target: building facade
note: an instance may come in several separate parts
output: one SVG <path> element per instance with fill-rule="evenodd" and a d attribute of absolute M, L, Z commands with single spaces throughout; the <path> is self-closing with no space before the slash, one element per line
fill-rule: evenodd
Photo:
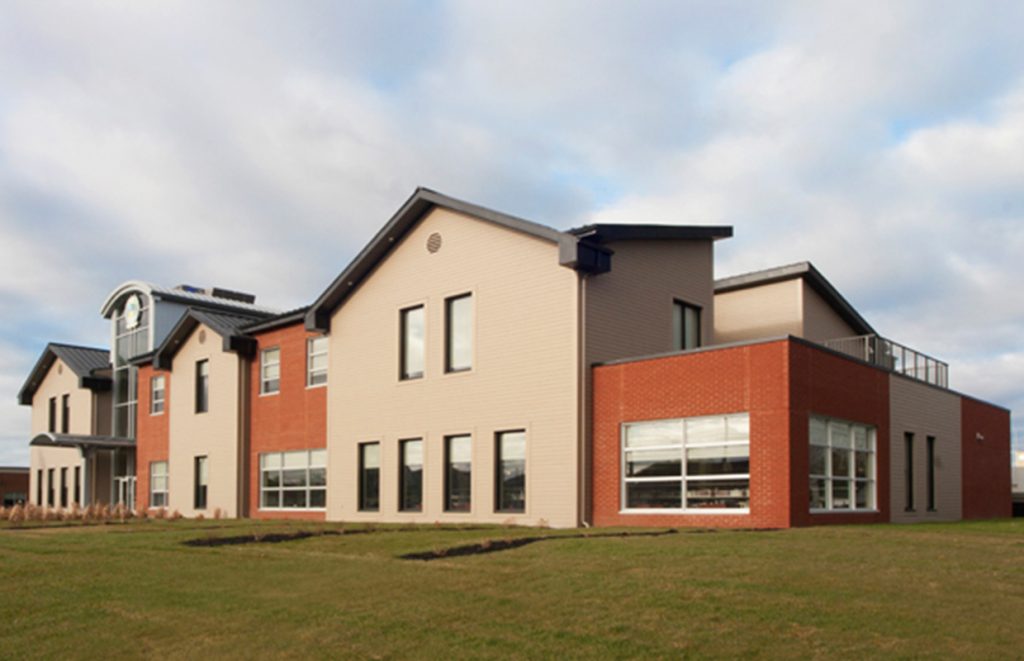
<path fill-rule="evenodd" d="M 563 232 L 419 188 L 313 304 L 284 313 L 256 306 L 255 297 L 226 290 L 127 282 L 111 293 L 100 312 L 111 322 L 111 350 L 49 345 L 19 396 L 33 411 L 30 500 L 51 508 L 100 502 L 140 509 L 168 508 L 186 515 L 423 523 L 469 522 L 535 525 L 672 525 L 784 527 L 825 523 L 942 520 L 1010 515 L 1009 412 L 948 390 L 947 365 L 881 337 L 817 270 L 805 263 L 714 281 L 714 243 L 732 235 L 729 226 L 593 225 Z"/>

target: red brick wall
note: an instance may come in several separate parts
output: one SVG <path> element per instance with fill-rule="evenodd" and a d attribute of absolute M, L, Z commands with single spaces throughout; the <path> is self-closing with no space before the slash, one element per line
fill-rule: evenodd
<path fill-rule="evenodd" d="M 260 362 L 258 352 L 251 366 L 250 391 L 251 403 L 249 516 L 256 518 L 294 518 L 322 520 L 325 513 L 301 511 L 291 512 L 274 511 L 262 512 L 259 508 L 259 454 L 266 452 L 326 448 L 326 387 L 306 388 L 306 340 L 317 335 L 306 331 L 301 322 L 289 326 L 269 331 L 257 336 L 259 350 L 276 347 L 280 348 L 281 381 L 279 394 L 260 396 Z"/>
<path fill-rule="evenodd" d="M 788 389 L 789 342 L 785 341 L 765 343 L 594 368 L 593 475 L 593 523 L 600 526 L 624 525 L 777 528 L 790 526 L 789 428 Z M 749 411 L 751 435 L 751 510 L 749 515 L 687 514 L 620 514 L 621 480 L 620 424 L 624 422 L 730 413 Z"/>
<path fill-rule="evenodd" d="M 144 365 L 138 369 L 138 390 L 136 436 L 136 507 L 140 510 L 150 507 L 150 463 L 157 461 L 168 461 L 169 453 L 169 413 L 171 404 L 170 381 L 170 372 L 154 370 L 153 365 Z M 164 413 L 151 416 L 151 378 L 159 373 L 165 376 L 165 398 Z"/>
<path fill-rule="evenodd" d="M 886 372 L 834 354 L 798 340 L 781 340 L 594 368 L 593 503 L 592 519 L 595 525 L 698 526 L 769 528 L 839 523 L 863 523 L 889 521 L 889 491 L 889 380 Z M 749 411 L 751 440 L 751 506 L 749 515 L 655 514 L 621 514 L 621 422 L 675 418 Z M 841 513 L 813 515 L 809 513 L 808 440 L 809 415 L 813 413 L 877 426 L 877 513 Z"/>
<path fill-rule="evenodd" d="M 962 451 L 962 491 L 964 519 L 978 519 L 1010 517 L 1012 513 L 1010 446 L 1010 414 L 1007 410 L 967 397 L 961 397 Z M 983 440 L 978 440 L 978 434 L 983 435 Z"/>
<path fill-rule="evenodd" d="M 846 523 L 889 522 L 889 373 L 815 347 L 797 339 L 790 343 L 791 370 L 790 399 L 791 432 L 791 523 L 795 526 Z M 877 513 L 850 513 L 810 514 L 809 509 L 809 417 L 812 413 L 876 426 L 876 493 Z"/>

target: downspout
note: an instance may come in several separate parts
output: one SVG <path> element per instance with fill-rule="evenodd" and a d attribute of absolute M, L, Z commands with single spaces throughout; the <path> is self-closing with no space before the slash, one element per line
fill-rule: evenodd
<path fill-rule="evenodd" d="M 249 514 L 250 458 L 250 411 L 251 399 L 250 384 L 251 362 L 249 358 L 239 353 L 239 376 L 238 380 L 239 388 L 238 425 L 238 477 L 237 512 L 239 518 L 247 518 Z"/>
<path fill-rule="evenodd" d="M 589 436 L 590 392 L 589 381 L 589 370 L 587 358 L 586 327 L 586 313 L 587 273 L 578 270 L 577 316 L 578 378 L 577 392 L 578 402 L 578 510 L 577 519 L 582 527 L 589 528 L 589 483 L 590 475 Z"/>

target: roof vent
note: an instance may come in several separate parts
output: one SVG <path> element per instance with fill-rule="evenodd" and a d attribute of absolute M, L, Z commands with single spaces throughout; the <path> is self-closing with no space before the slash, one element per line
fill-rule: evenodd
<path fill-rule="evenodd" d="M 186 284 L 179 284 L 173 289 L 183 292 L 193 294 L 202 294 L 204 295 L 208 293 L 205 288 L 199 287 L 194 286 Z"/>
<path fill-rule="evenodd" d="M 240 302 L 248 304 L 254 304 L 256 299 L 255 295 L 217 287 L 213 287 L 210 293 L 213 297 Z"/>

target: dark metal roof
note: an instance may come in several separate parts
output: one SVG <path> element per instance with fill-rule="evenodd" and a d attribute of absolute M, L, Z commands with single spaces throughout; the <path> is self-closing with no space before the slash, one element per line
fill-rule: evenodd
<path fill-rule="evenodd" d="M 110 448 L 135 447 L 134 439 L 106 436 L 60 434 L 49 432 L 36 435 L 29 444 L 35 446 L 89 448 Z"/>
<path fill-rule="evenodd" d="M 104 349 L 59 343 L 49 343 L 44 349 L 20 391 L 18 397 L 20 405 L 31 405 L 32 398 L 51 367 L 58 358 L 71 369 L 79 379 L 79 387 L 102 390 L 110 388 L 110 378 L 96 373 L 110 368 L 110 352 Z"/>
<path fill-rule="evenodd" d="M 1 466 L 0 467 L 0 473 L 16 473 L 20 474 L 22 473 L 27 474 L 31 471 L 29 467 L 2 466 Z"/>
<path fill-rule="evenodd" d="M 306 329 L 328 331 L 330 315 L 348 296 L 420 219 L 436 206 L 461 213 L 554 243 L 564 240 L 565 234 L 552 228 L 441 194 L 435 191 L 420 187 L 412 195 L 343 271 L 311 305 L 305 316 Z"/>
<path fill-rule="evenodd" d="M 860 335 L 877 334 L 873 328 L 820 272 L 808 261 L 747 273 L 716 280 L 715 285 L 716 294 L 765 285 L 792 279 L 801 278 L 832 307 L 835 312 Z"/>
<path fill-rule="evenodd" d="M 283 327 L 297 323 L 302 323 L 310 306 L 305 306 L 265 319 L 245 327 L 244 330 L 247 334 L 255 334 Z"/>
<path fill-rule="evenodd" d="M 154 366 L 159 369 L 170 369 L 175 355 L 185 341 L 197 326 L 204 324 L 221 337 L 224 351 L 232 351 L 245 355 L 251 355 L 255 347 L 255 341 L 242 330 L 246 327 L 271 315 L 254 311 L 249 314 L 226 313 L 188 308 L 155 352 L 153 359 Z"/>
<path fill-rule="evenodd" d="M 226 312 L 271 314 L 277 314 L 277 310 L 255 304 L 253 296 L 219 288 L 211 290 L 219 295 L 176 288 L 166 287 L 143 281 L 128 281 L 120 285 L 109 295 L 101 307 L 101 313 L 105 318 L 109 318 L 121 299 L 133 292 L 140 291 L 157 299 L 186 305 L 196 309 L 218 310 Z"/>
<path fill-rule="evenodd" d="M 570 229 L 569 233 L 580 238 L 603 243 L 630 240 L 715 240 L 733 237 L 733 230 L 731 226 L 669 225 L 655 224 L 614 224 L 598 223 Z"/>

